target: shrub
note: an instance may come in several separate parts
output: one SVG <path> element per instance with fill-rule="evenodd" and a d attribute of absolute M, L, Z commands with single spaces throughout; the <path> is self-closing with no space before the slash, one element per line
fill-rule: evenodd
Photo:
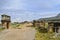
<path fill-rule="evenodd" d="M 37 30 L 40 32 L 44 33 L 48 32 L 47 28 L 42 27 L 38 27 Z"/>

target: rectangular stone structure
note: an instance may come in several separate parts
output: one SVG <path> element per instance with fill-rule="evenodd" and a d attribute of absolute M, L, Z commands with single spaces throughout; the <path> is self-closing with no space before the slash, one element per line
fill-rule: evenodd
<path fill-rule="evenodd" d="M 8 30 L 9 26 L 9 25 L 11 21 L 11 17 L 7 15 L 3 14 L 2 16 L 1 14 L 1 18 L 2 28 L 7 28 Z"/>

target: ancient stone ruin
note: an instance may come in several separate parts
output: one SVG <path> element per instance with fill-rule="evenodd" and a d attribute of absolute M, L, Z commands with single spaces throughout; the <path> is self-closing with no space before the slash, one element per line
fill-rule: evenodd
<path fill-rule="evenodd" d="M 6 29 L 9 29 L 9 26 L 11 21 L 11 17 L 7 15 L 3 14 L 2 16 L 1 14 L 1 19 L 2 27 Z"/>
<path fill-rule="evenodd" d="M 56 32 L 56 33 L 60 32 L 60 22 L 56 21 L 58 22 L 52 21 L 44 21 L 40 20 L 42 21 L 33 21 L 33 24 L 35 27 L 46 28 L 48 32 Z"/>

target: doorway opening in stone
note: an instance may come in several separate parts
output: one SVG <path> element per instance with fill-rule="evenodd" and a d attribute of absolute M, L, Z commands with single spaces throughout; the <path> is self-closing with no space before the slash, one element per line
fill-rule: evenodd
<path fill-rule="evenodd" d="M 60 25 L 60 23 L 58 22 L 54 22 L 53 32 L 58 33 L 59 33 Z"/>

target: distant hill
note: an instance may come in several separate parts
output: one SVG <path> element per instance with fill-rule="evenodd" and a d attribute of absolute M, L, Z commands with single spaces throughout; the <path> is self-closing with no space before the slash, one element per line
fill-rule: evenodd
<path fill-rule="evenodd" d="M 54 17 L 44 18 L 40 18 L 39 21 L 43 20 L 48 21 L 59 21 L 60 23 L 60 12 L 58 15 Z"/>

